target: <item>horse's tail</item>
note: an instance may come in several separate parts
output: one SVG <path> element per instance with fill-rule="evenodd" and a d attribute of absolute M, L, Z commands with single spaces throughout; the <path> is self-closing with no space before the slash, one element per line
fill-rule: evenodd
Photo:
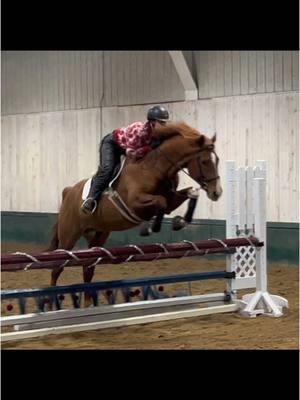
<path fill-rule="evenodd" d="M 59 240 L 58 237 L 58 220 L 57 220 L 54 225 L 52 229 L 52 234 L 51 241 L 49 247 L 44 251 L 53 251 L 57 249 L 58 249 Z"/>
<path fill-rule="evenodd" d="M 52 251 L 58 249 L 59 245 L 58 230 L 58 217 L 52 229 L 52 235 L 50 244 L 46 251 Z M 62 192 L 62 203 L 63 203 L 68 192 L 70 191 L 71 187 L 65 187 Z"/>

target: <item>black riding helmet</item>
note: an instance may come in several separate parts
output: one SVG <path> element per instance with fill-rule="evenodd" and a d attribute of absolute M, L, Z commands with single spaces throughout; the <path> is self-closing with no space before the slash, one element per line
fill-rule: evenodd
<path fill-rule="evenodd" d="M 165 107 L 161 106 L 154 106 L 148 110 L 147 117 L 148 120 L 153 120 L 164 121 L 164 122 L 168 120 L 169 119 L 169 115 L 168 111 Z"/>

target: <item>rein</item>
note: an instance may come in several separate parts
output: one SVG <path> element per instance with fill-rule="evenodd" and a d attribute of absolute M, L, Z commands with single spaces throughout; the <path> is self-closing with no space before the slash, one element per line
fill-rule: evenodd
<path fill-rule="evenodd" d="M 191 157 L 188 157 L 179 163 L 175 163 L 162 151 L 158 147 L 158 150 L 164 157 L 167 161 L 171 163 L 172 167 L 174 168 L 174 172 L 182 171 L 184 173 L 197 183 L 200 184 L 200 185 L 203 190 L 207 190 L 208 186 L 207 183 L 211 182 L 220 178 L 220 176 L 218 175 L 214 177 L 209 179 L 205 179 L 203 174 L 202 172 L 200 160 L 199 160 L 201 156 L 199 153 L 203 151 L 208 150 L 215 155 L 216 159 L 216 168 L 218 167 L 219 159 L 219 158 L 213 149 L 213 145 L 209 145 L 199 150 L 199 152 Z M 198 166 L 200 173 L 201 178 L 199 178 L 199 182 L 188 173 L 189 172 L 184 171 L 183 166 L 185 164 L 193 159 L 197 159 Z M 171 169 L 172 173 L 173 175 L 173 171 Z"/>

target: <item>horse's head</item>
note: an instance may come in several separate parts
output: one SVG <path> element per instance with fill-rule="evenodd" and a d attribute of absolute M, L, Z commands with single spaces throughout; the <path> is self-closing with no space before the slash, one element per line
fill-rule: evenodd
<path fill-rule="evenodd" d="M 215 151 L 216 134 L 212 139 L 210 139 L 185 123 L 170 123 L 163 127 L 159 128 L 155 130 L 155 135 L 164 141 L 165 145 L 161 149 L 170 162 L 175 161 L 171 170 L 173 172 L 183 168 L 187 168 L 190 176 L 200 185 L 202 189 L 206 191 L 208 198 L 214 201 L 218 200 L 222 193 L 218 168 L 218 163 L 219 159 Z"/>
<path fill-rule="evenodd" d="M 220 182 L 220 177 L 218 171 L 218 167 L 219 159 L 215 151 L 215 147 L 216 135 L 214 135 L 212 139 L 210 139 L 203 135 L 199 135 L 201 136 L 196 140 L 196 144 L 199 148 L 198 152 L 190 159 L 187 164 L 187 168 L 191 177 L 200 184 L 201 188 L 206 191 L 208 198 L 213 201 L 217 201 L 220 197 L 222 193 L 222 188 Z"/>

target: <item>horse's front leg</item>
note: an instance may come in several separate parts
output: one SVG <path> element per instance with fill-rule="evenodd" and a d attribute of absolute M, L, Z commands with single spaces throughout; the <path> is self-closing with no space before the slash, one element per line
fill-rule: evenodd
<path fill-rule="evenodd" d="M 170 192 L 169 193 L 167 197 L 167 207 L 165 211 L 166 214 L 169 214 L 176 209 L 184 202 L 189 198 L 189 194 L 192 189 L 191 187 L 187 187 L 189 188 L 185 188 L 178 191 L 174 191 Z"/>
<path fill-rule="evenodd" d="M 152 232 L 156 233 L 160 232 L 163 219 L 164 218 L 165 210 L 160 210 L 156 215 L 152 223 L 151 230 L 152 228 Z"/>
<path fill-rule="evenodd" d="M 191 223 L 193 218 L 194 213 L 197 203 L 199 195 L 199 190 L 197 189 L 190 189 L 188 193 L 189 202 L 188 203 L 188 208 L 184 217 L 185 222 L 187 223 Z"/>
<path fill-rule="evenodd" d="M 150 227 L 150 223 L 144 223 L 141 230 L 141 236 L 147 236 L 153 232 L 156 233 L 160 232 L 165 212 L 167 215 L 177 208 L 185 201 L 188 199 L 188 194 L 191 188 L 187 188 L 177 191 L 170 191 L 166 197 L 167 201 L 167 210 L 162 209 L 157 213 Z"/>
<path fill-rule="evenodd" d="M 140 233 L 141 236 L 148 236 L 152 234 L 152 233 L 156 233 L 160 232 L 162 223 L 164 216 L 165 212 L 162 208 L 162 210 L 158 211 L 154 218 L 155 219 L 151 222 L 152 221 L 145 221 L 141 224 Z"/>
<path fill-rule="evenodd" d="M 159 232 L 167 204 L 167 201 L 165 197 L 158 195 L 143 194 L 138 197 L 133 206 L 134 211 L 139 215 L 146 221 L 141 224 L 140 235 L 143 236 L 149 236 L 153 232 Z M 148 222 L 155 214 L 156 217 L 151 227 L 151 222 Z"/>
<path fill-rule="evenodd" d="M 187 210 L 184 217 L 178 216 L 173 217 L 173 230 L 179 230 L 183 228 L 188 224 L 192 222 L 194 212 L 197 204 L 198 195 L 198 189 L 194 189 L 190 187 L 175 192 L 168 204 L 168 207 L 165 213 L 169 214 L 181 205 L 185 201 L 189 199 L 188 206 Z"/>

